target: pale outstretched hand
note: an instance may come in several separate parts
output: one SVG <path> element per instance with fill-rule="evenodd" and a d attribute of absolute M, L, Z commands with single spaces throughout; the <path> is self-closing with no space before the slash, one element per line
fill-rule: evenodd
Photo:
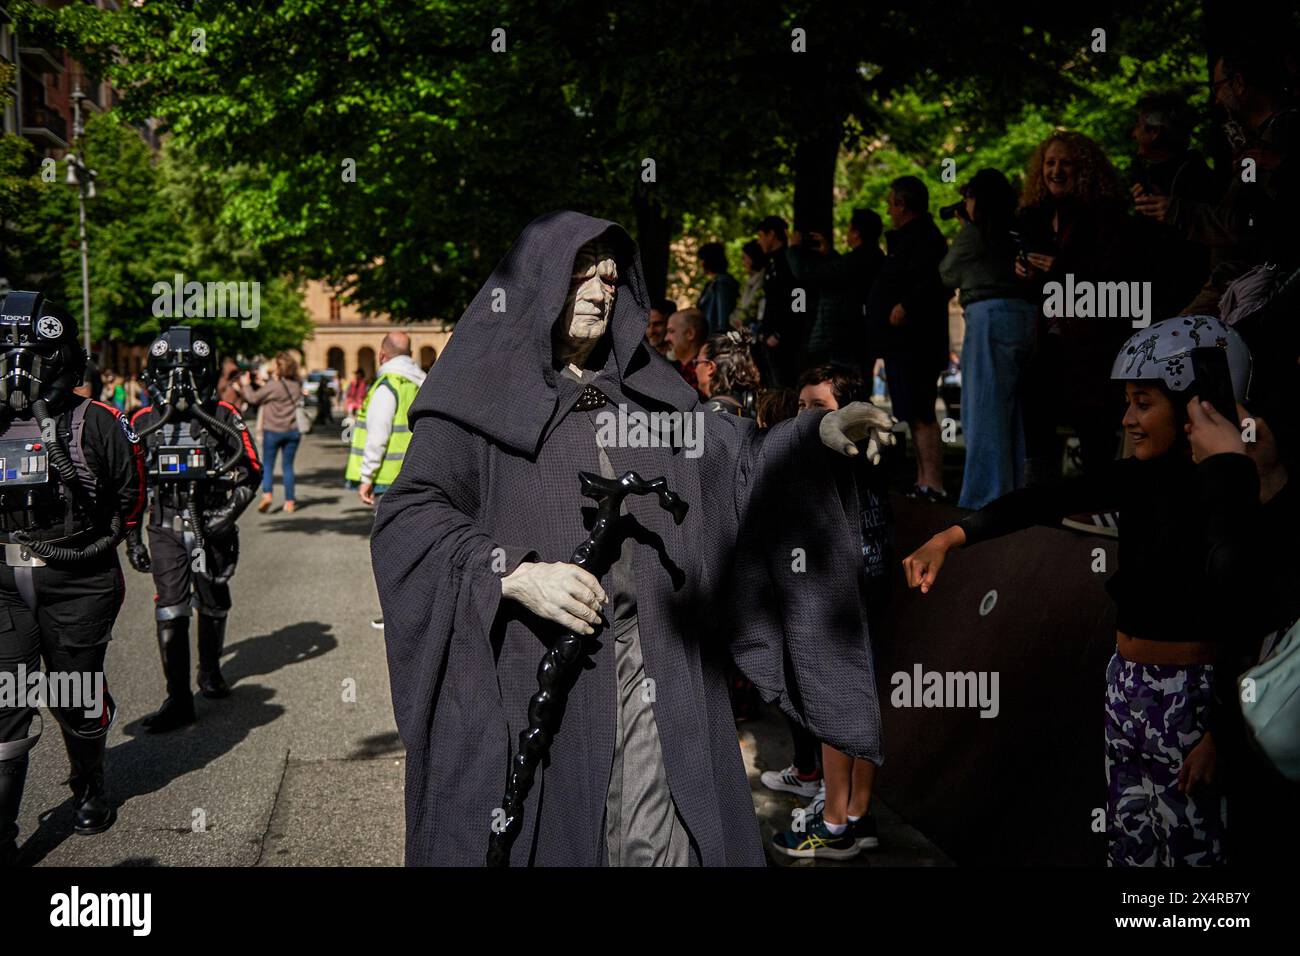
<path fill-rule="evenodd" d="M 828 413 L 821 420 L 819 430 L 821 441 L 829 448 L 845 456 L 852 457 L 860 454 L 855 442 L 867 439 L 865 455 L 873 464 L 879 464 L 882 448 L 896 444 L 896 437 L 891 430 L 896 420 L 885 411 L 868 402 L 851 402 L 842 408 Z"/>

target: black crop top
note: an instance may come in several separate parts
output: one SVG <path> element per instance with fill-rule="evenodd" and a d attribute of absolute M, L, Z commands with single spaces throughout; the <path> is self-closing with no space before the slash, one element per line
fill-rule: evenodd
<path fill-rule="evenodd" d="M 1222 641 L 1232 637 L 1230 602 L 1212 584 L 1207 573 L 1207 514 L 1196 466 L 1185 456 L 1173 454 L 1146 461 L 1131 458 L 1114 461 L 1094 475 L 1013 491 L 960 521 L 969 545 L 1036 525 L 1057 525 L 1063 517 L 1078 513 L 1118 510 L 1120 517 L 1117 569 L 1105 585 L 1117 608 L 1116 629 L 1132 637 L 1161 641 Z"/>

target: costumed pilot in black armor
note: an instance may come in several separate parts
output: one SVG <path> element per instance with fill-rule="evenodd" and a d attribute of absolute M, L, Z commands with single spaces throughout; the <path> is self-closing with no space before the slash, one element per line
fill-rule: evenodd
<path fill-rule="evenodd" d="M 106 648 L 126 590 L 115 547 L 138 523 L 144 503 L 144 463 L 141 445 L 123 415 L 109 406 L 72 393 L 84 376 L 87 358 L 78 341 L 77 326 L 65 312 L 46 303 L 40 293 L 12 291 L 0 306 L 0 515 L 5 557 L 0 567 L 0 866 L 17 862 L 17 819 L 30 753 L 42 733 L 39 703 L 46 703 L 60 725 L 69 757 L 76 832 L 87 835 L 108 829 L 117 817 L 104 789 L 104 758 L 107 734 L 116 710 L 103 676 Z M 45 699 L 32 699 L 33 679 L 44 661 Z"/>
<path fill-rule="evenodd" d="M 153 404 L 138 411 L 131 421 L 145 444 L 150 501 L 148 528 L 149 544 L 146 549 L 138 529 L 128 538 L 127 554 L 133 569 L 154 575 L 157 634 L 166 686 L 166 699 L 160 708 L 142 721 L 148 732 L 166 732 L 196 720 L 190 680 L 189 621 L 192 607 L 198 610 L 198 686 L 205 697 L 222 698 L 230 693 L 219 666 L 231 602 L 230 582 L 238 560 L 237 520 L 254 497 L 262 469 L 242 417 L 234 407 L 215 398 L 218 367 L 212 342 L 198 330 L 176 325 L 152 343 L 144 376 Z"/>

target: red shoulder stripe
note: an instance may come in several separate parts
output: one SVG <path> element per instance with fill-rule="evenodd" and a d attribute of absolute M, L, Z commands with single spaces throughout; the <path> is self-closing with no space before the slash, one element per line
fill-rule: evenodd
<path fill-rule="evenodd" d="M 126 528 L 131 531 L 138 525 L 147 501 L 147 489 L 146 466 L 144 450 L 140 441 L 130 444 L 136 468 L 138 487 L 137 497 L 131 511 L 126 520 Z"/>
<path fill-rule="evenodd" d="M 129 530 L 133 529 L 138 524 L 147 500 L 147 489 L 144 452 L 139 441 L 130 444 L 137 476 L 137 492 L 136 499 L 125 520 L 125 527 Z M 105 409 L 121 422 L 126 422 L 126 416 L 115 407 L 91 398 L 91 403 Z"/>
<path fill-rule="evenodd" d="M 246 427 L 241 433 L 243 440 L 245 451 L 253 468 L 261 472 L 261 466 L 254 447 Z M 238 420 L 242 421 L 242 416 L 234 406 L 224 401 L 220 401 L 219 405 L 224 407 L 230 411 Z"/>
<path fill-rule="evenodd" d="M 152 411 L 152 406 L 145 406 L 137 411 L 130 419 L 130 423 L 134 429 L 135 424 L 139 417 L 147 413 Z"/>

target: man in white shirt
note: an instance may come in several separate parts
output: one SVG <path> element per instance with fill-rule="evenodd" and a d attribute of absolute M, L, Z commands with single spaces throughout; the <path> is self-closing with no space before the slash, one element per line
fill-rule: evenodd
<path fill-rule="evenodd" d="M 372 388 L 365 410 L 365 441 L 358 492 L 361 502 L 371 506 L 375 505 L 376 485 L 380 494 L 386 489 L 387 482 L 375 481 L 383 469 L 393 432 L 393 424 L 399 410 L 399 391 L 384 386 L 384 376 L 389 375 L 409 380 L 415 386 L 412 393 L 424 382 L 425 374 L 411 357 L 411 344 L 409 336 L 405 332 L 396 331 L 386 334 L 380 348 L 380 366 L 376 375 L 376 386 Z"/>

